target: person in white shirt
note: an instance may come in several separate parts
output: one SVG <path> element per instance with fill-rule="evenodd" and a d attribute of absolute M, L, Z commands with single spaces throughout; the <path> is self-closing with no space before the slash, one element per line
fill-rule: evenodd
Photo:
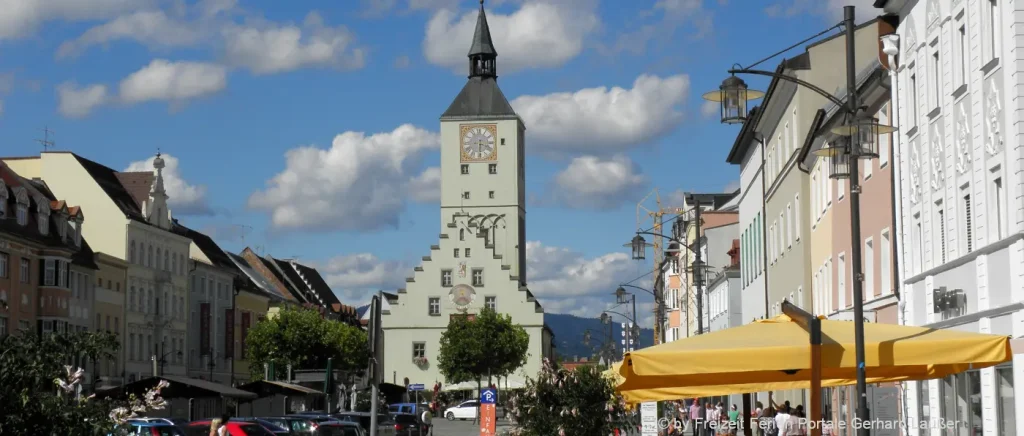
<path fill-rule="evenodd" d="M 775 417 L 775 424 L 779 431 L 778 436 L 787 436 L 787 426 L 790 419 L 790 409 L 788 404 L 784 404 L 777 413 Z"/>

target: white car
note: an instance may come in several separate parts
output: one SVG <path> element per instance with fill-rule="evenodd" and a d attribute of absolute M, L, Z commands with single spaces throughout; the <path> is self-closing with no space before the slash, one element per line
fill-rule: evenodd
<path fill-rule="evenodd" d="M 444 413 L 444 416 L 447 420 L 452 421 L 456 419 L 464 420 L 476 418 L 479 410 L 479 400 L 468 400 L 456 406 L 446 409 Z"/>

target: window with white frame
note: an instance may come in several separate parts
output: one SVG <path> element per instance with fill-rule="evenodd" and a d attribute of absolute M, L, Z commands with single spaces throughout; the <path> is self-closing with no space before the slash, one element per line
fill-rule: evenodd
<path fill-rule="evenodd" d="M 496 311 L 496 297 L 494 296 L 486 296 L 485 299 L 485 308 L 490 309 L 488 310 Z"/>
<path fill-rule="evenodd" d="M 1001 175 L 997 168 L 993 175 L 990 192 L 992 208 L 992 212 L 990 218 L 992 222 L 990 224 L 993 234 L 990 239 L 992 242 L 1000 240 L 1007 235 L 1008 230 L 1007 227 L 1006 210 L 1005 192 Z"/>
<path fill-rule="evenodd" d="M 833 269 L 832 258 L 830 257 L 826 260 L 825 283 L 825 305 L 826 313 L 831 313 L 833 310 L 833 294 L 834 288 L 832 278 L 833 280 Z"/>
<path fill-rule="evenodd" d="M 883 168 L 888 165 L 892 134 L 890 133 L 884 133 L 879 135 L 878 142 L 879 164 L 879 168 Z M 880 125 L 889 125 L 889 103 L 885 103 L 879 110 L 877 115 Z"/>
<path fill-rule="evenodd" d="M 938 38 L 932 43 L 932 52 L 929 60 L 932 78 L 932 82 L 930 86 L 931 90 L 931 105 L 933 109 L 940 107 L 942 95 L 942 72 L 939 49 Z"/>
<path fill-rule="evenodd" d="M 441 287 L 452 287 L 452 269 L 443 269 L 441 272 Z"/>
<path fill-rule="evenodd" d="M 962 205 L 960 209 L 961 217 L 960 223 L 961 222 L 963 229 L 962 233 L 964 253 L 969 253 L 973 251 L 973 215 L 971 198 L 968 185 L 961 190 Z"/>
<path fill-rule="evenodd" d="M 838 284 L 837 288 L 838 296 L 838 310 L 842 310 L 846 309 L 846 279 L 848 272 L 846 266 L 845 252 L 838 255 Z"/>
<path fill-rule="evenodd" d="M 907 89 L 910 99 L 908 107 L 908 115 L 907 120 L 909 125 L 912 127 L 917 125 L 918 102 L 917 97 L 918 86 L 917 79 L 914 69 L 914 65 L 912 63 L 909 67 L 909 85 Z"/>
<path fill-rule="evenodd" d="M 946 218 L 942 200 L 935 203 L 937 217 L 936 218 L 937 224 L 938 244 L 935 250 L 938 252 L 939 256 L 936 262 L 943 265 L 946 261 L 947 251 L 947 240 L 948 236 L 946 230 Z"/>
<path fill-rule="evenodd" d="M 892 249 L 889 229 L 887 228 L 882 230 L 880 239 L 881 243 L 879 255 L 880 263 L 880 293 L 885 294 L 891 293 L 892 289 L 891 264 L 891 249 Z"/>
<path fill-rule="evenodd" d="M 954 37 L 954 41 L 957 67 L 954 71 L 957 88 L 966 85 L 967 81 L 968 63 L 968 57 L 967 48 L 969 44 L 965 16 L 966 14 L 960 13 L 957 18 L 955 25 L 956 31 Z"/>
<path fill-rule="evenodd" d="M 982 0 L 984 10 L 983 19 L 985 22 L 984 31 L 987 35 L 983 44 L 986 62 L 993 61 L 999 57 L 1001 38 L 1000 32 L 1001 26 L 999 25 L 1000 19 L 1000 0 Z"/>
<path fill-rule="evenodd" d="M 876 291 L 874 279 L 874 261 L 875 257 L 873 240 L 869 237 L 865 241 L 863 261 L 864 277 L 864 295 L 868 297 L 876 295 Z"/>
<path fill-rule="evenodd" d="M 861 165 L 862 171 L 862 180 L 866 181 L 872 177 L 874 164 L 874 159 L 856 159 L 860 162 L 857 164 Z"/>
<path fill-rule="evenodd" d="M 785 219 L 784 211 L 780 211 L 778 218 L 779 225 L 780 227 L 778 235 L 779 239 L 777 247 L 778 247 L 780 257 L 784 254 L 785 250 L 785 243 L 787 239 L 786 235 L 787 227 Z"/>
<path fill-rule="evenodd" d="M 801 211 L 799 194 L 796 194 L 794 200 L 794 218 L 795 222 L 794 226 L 795 230 L 795 240 L 799 242 L 801 235 L 801 221 L 802 223 L 801 217 L 802 211 Z"/>
<path fill-rule="evenodd" d="M 425 342 L 413 342 L 413 358 L 425 358 Z"/>
<path fill-rule="evenodd" d="M 795 237 L 792 205 L 791 203 L 786 205 L 786 210 L 787 234 L 787 248 L 792 248 L 793 242 Z"/>

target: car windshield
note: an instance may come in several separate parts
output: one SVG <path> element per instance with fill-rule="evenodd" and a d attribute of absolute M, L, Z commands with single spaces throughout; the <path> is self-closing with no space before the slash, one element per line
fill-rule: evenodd
<path fill-rule="evenodd" d="M 156 434 L 160 436 L 186 436 L 183 432 L 177 428 L 172 426 L 166 426 L 162 427 L 153 427 L 152 430 L 155 430 Z M 152 432 L 148 434 L 152 434 Z"/>

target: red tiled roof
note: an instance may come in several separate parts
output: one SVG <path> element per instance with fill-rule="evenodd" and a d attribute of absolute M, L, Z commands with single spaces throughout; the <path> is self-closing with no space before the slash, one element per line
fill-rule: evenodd
<path fill-rule="evenodd" d="M 144 202 L 148 200 L 150 191 L 155 178 L 153 172 L 116 172 L 116 176 L 124 188 L 130 195 L 140 208 Z"/>

